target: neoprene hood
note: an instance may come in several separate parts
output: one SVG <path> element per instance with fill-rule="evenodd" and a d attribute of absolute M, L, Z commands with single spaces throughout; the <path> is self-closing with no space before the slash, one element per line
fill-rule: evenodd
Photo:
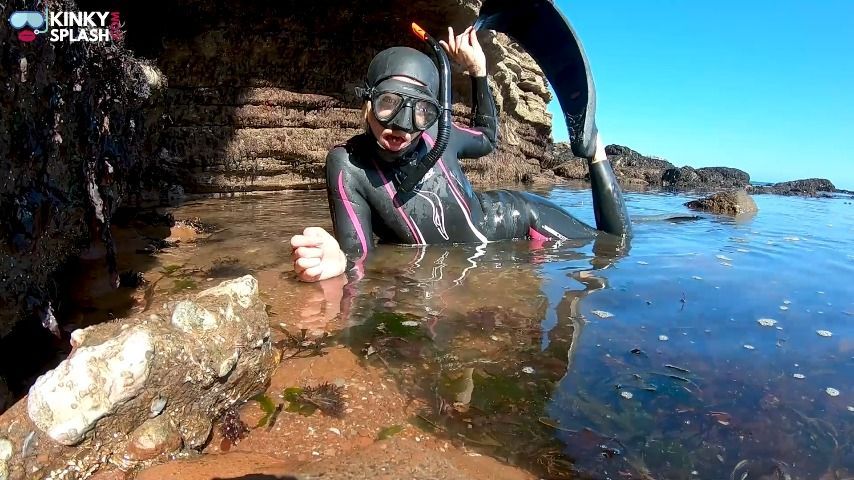
<path fill-rule="evenodd" d="M 432 59 L 423 53 L 415 49 L 407 47 L 393 47 L 382 51 L 375 56 L 368 69 L 367 76 L 367 88 L 375 87 L 384 80 L 394 76 L 405 76 L 419 81 L 425 84 L 428 91 L 433 98 L 437 98 L 440 85 L 439 73 Z"/>

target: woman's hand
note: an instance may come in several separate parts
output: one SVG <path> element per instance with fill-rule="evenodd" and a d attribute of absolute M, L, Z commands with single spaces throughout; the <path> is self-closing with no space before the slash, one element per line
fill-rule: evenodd
<path fill-rule="evenodd" d="M 470 75 L 474 77 L 481 77 L 486 76 L 486 61 L 484 53 L 478 41 L 476 34 L 477 33 L 473 26 L 469 26 L 463 33 L 455 37 L 452 26 L 448 28 L 449 35 L 447 42 L 440 40 L 440 43 L 444 48 L 450 57 L 456 62 L 464 66 Z"/>
<path fill-rule="evenodd" d="M 306 282 L 315 282 L 335 277 L 345 272 L 347 260 L 345 255 L 335 238 L 321 227 L 307 227 L 301 235 L 296 235 L 291 238 L 293 264 L 298 280 Z"/>

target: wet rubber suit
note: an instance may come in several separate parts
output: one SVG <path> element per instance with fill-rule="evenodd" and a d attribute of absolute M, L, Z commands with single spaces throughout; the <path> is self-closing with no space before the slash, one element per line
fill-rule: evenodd
<path fill-rule="evenodd" d="M 398 177 L 402 168 L 424 155 L 432 148 L 436 134 L 436 124 L 426 130 L 404 155 L 395 157 L 381 147 L 371 132 L 356 136 L 331 150 L 326 159 L 326 178 L 335 237 L 351 261 L 362 260 L 373 247 L 374 234 L 384 243 L 419 244 L 485 242 L 506 239 L 544 239 L 591 238 L 598 232 L 549 200 L 531 193 L 509 190 L 475 192 L 462 171 L 458 158 L 477 158 L 488 154 L 495 148 L 497 133 L 497 115 L 486 77 L 472 77 L 473 119 L 470 128 L 453 125 L 448 145 L 440 159 L 412 192 L 397 191 Z M 620 237 L 630 235 L 630 228 L 622 196 L 609 161 L 589 164 L 597 228 Z"/>

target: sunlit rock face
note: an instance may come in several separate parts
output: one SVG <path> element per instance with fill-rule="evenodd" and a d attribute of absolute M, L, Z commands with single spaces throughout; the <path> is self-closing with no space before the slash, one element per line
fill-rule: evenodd
<path fill-rule="evenodd" d="M 189 191 L 212 192 L 322 187 L 324 157 L 331 147 L 363 131 L 359 102 L 353 89 L 362 83 L 369 62 L 378 51 L 397 44 L 426 49 L 410 32 L 409 23 L 415 20 L 436 36 L 447 35 L 448 24 L 460 31 L 475 20 L 480 1 L 307 2 L 285 1 L 211 3 L 195 0 L 172 2 L 156 10 L 138 2 L 119 2 L 127 24 L 129 48 L 154 62 L 168 79 L 167 121 L 168 140 L 163 144 L 171 157 L 185 172 Z M 512 181 L 540 173 L 539 162 L 548 156 L 551 119 L 545 109 L 550 96 L 542 73 L 534 61 L 506 36 L 485 31 L 479 37 L 487 56 L 493 92 L 502 115 L 500 149 L 487 158 L 466 163 L 473 180 Z M 457 67 L 453 80 L 456 120 L 468 123 L 471 81 Z"/>

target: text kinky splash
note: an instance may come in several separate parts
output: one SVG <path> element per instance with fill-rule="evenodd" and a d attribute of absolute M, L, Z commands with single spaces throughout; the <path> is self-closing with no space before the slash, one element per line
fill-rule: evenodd
<path fill-rule="evenodd" d="M 50 41 L 55 42 L 61 41 L 76 42 L 82 41 L 91 42 L 118 40 L 121 36 L 119 12 L 77 12 L 61 11 L 59 12 L 48 12 L 47 19 Z"/>

